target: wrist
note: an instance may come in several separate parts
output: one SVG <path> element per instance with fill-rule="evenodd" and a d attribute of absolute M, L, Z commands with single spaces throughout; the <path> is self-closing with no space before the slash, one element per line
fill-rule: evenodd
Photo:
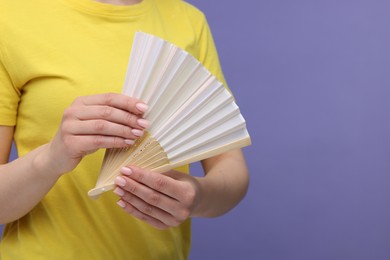
<path fill-rule="evenodd" d="M 198 183 L 197 188 L 197 193 L 198 195 L 196 201 L 193 208 L 191 212 L 191 217 L 211 217 L 209 214 L 208 210 L 210 201 L 208 193 L 208 186 L 207 178 L 205 177 L 195 177 L 196 182 Z"/>
<path fill-rule="evenodd" d="M 34 155 L 32 162 L 32 168 L 37 174 L 42 175 L 45 177 L 57 178 L 57 179 L 63 175 L 63 173 L 55 163 L 56 162 L 55 158 L 51 158 L 53 153 L 51 153 L 49 148 L 51 144 L 45 144 L 35 150 Z"/>

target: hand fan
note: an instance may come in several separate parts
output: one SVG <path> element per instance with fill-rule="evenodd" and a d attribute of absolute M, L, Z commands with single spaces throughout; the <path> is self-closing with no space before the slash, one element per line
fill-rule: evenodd
<path fill-rule="evenodd" d="M 92 197 L 97 197 L 102 193 L 115 187 L 114 181 L 123 166 L 134 165 L 162 173 L 171 169 L 216 155 L 232 149 L 245 147 L 251 143 L 250 137 L 247 131 L 245 121 L 231 94 L 201 63 L 188 53 L 180 48 L 164 40 L 152 35 L 141 32 L 136 32 L 123 90 L 124 94 L 143 100 L 149 107 L 144 116 L 151 124 L 143 136 L 136 141 L 134 145 L 126 148 L 115 148 L 106 150 L 101 170 L 95 188 L 87 193 Z"/>

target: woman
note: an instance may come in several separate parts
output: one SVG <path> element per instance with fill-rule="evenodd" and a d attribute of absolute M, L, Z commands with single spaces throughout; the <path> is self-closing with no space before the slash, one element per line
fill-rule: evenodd
<path fill-rule="evenodd" d="M 202 161 L 205 177 L 197 178 L 188 174 L 188 166 L 162 174 L 131 166 L 122 168 L 122 175 L 116 179 L 117 188 L 94 202 L 85 194 L 95 183 L 105 148 L 130 146 L 150 123 L 141 118 L 148 107 L 140 100 L 114 93 L 120 93 L 135 32 L 141 30 L 161 37 L 183 48 L 200 60 L 218 78 L 224 82 L 215 47 L 206 20 L 201 12 L 186 2 L 175 0 L 111 0 L 103 1 L 81 0 L 26 1 L 18 0 L 0 0 L 0 164 L 0 223 L 7 223 L 0 246 L 0 259 L 159 259 L 187 259 L 190 246 L 190 217 L 213 217 L 221 215 L 233 208 L 245 195 L 248 184 L 247 168 L 241 150 L 234 150 Z M 19 158 L 7 164 L 13 139 L 17 147 Z"/>

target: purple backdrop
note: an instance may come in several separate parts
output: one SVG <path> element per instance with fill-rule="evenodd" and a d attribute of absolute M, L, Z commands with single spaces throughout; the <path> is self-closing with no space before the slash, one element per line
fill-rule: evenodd
<path fill-rule="evenodd" d="M 248 122 L 248 126 L 253 138 L 253 146 L 245 150 L 249 163 L 252 181 L 248 195 L 241 205 L 226 216 L 211 220 L 195 219 L 192 259 L 264 259 L 268 260 L 339 259 L 390 259 L 390 212 L 388 208 L 390 172 L 390 126 L 388 112 L 390 108 L 390 1 L 333 0 L 327 1 L 300 1 L 250 0 L 241 2 L 233 1 L 210 1 L 190 0 L 206 13 L 216 41 L 227 80 Z"/>
<path fill-rule="evenodd" d="M 277 1 L 273 0 L 223 1 L 210 1 L 190 0 L 206 13 L 213 32 L 227 80 L 247 120 L 253 143 L 251 147 L 245 149 L 251 173 L 251 185 L 247 197 L 238 207 L 223 217 L 212 219 L 194 219 L 193 248 L 190 259 L 196 260 L 233 259 L 301 260 L 308 259 L 354 259 L 390 259 L 390 212 L 388 208 L 390 172 L 390 126 L 388 112 L 390 108 L 390 55 L 388 50 L 390 45 L 390 2 L 383 0 Z M 196 171 L 200 165 L 194 165 Z"/>

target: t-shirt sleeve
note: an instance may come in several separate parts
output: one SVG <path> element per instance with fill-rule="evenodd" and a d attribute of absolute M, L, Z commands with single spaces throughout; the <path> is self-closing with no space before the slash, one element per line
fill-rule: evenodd
<path fill-rule="evenodd" d="M 216 46 L 212 35 L 211 30 L 204 14 L 202 18 L 203 18 L 199 28 L 200 29 L 199 33 L 198 44 L 198 59 L 217 79 L 223 83 L 226 88 L 228 88 L 221 66 Z"/>
<path fill-rule="evenodd" d="M 4 57 L 0 50 L 0 125 L 11 126 L 16 125 L 16 121 L 19 101 L 20 99 L 20 92 L 18 88 L 14 86 L 14 85 L 5 64 Z"/>

